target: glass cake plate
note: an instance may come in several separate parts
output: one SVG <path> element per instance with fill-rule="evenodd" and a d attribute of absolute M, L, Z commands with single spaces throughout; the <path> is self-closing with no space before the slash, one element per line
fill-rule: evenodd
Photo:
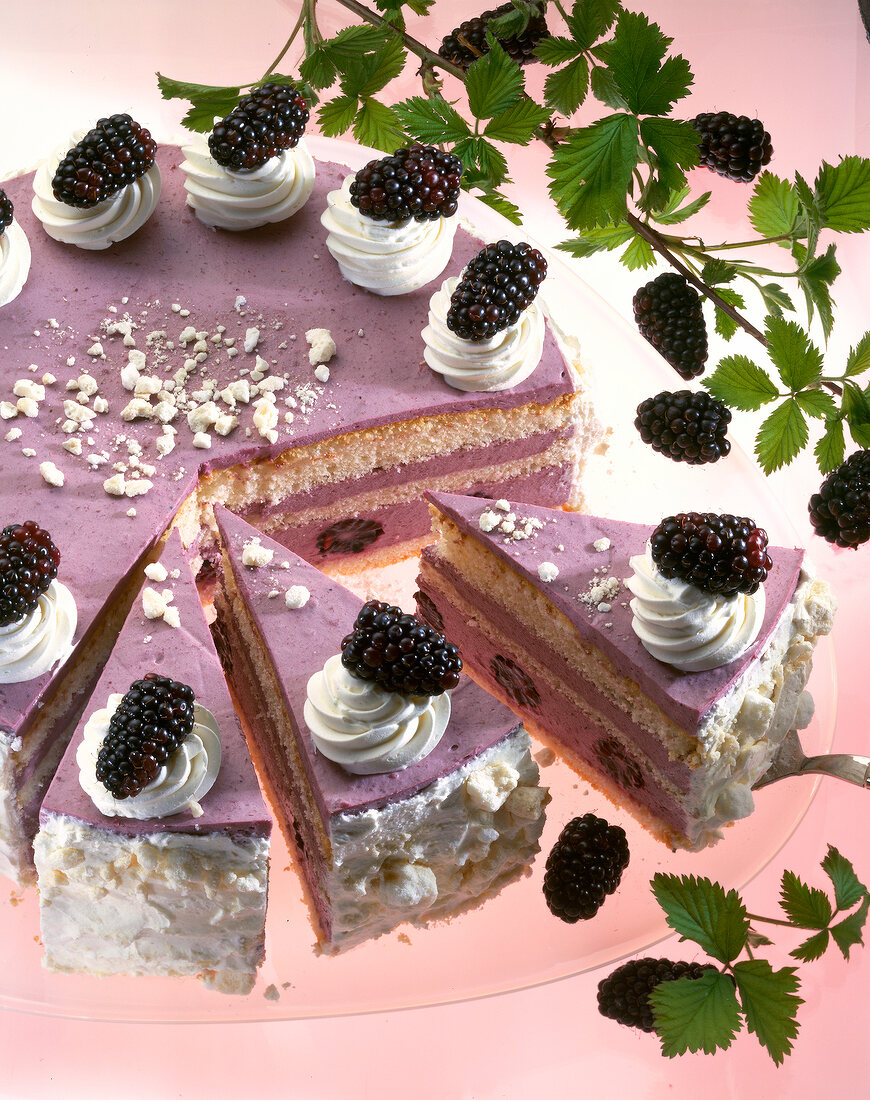
<path fill-rule="evenodd" d="M 648 884 L 656 871 L 711 876 L 728 888 L 744 886 L 772 860 L 800 824 L 820 781 L 808 778 L 784 781 L 758 793 L 756 813 L 727 830 L 724 841 L 703 853 L 670 852 L 557 759 L 542 768 L 542 781 L 552 792 L 540 854 L 528 875 L 470 913 L 427 928 L 407 926 L 336 958 L 316 955 L 313 935 L 298 876 L 277 827 L 273 838 L 265 962 L 251 995 L 231 998 L 206 990 L 195 979 L 101 978 L 51 973 L 42 968 L 36 891 L 17 891 L 0 879 L 0 940 L 4 945 L 4 964 L 0 971 L 0 1008 L 44 1015 L 119 1022 L 230 1022 L 327 1017 L 448 1003 L 516 990 L 574 975 L 647 949 L 670 933 Z M 595 375 L 597 415 L 609 433 L 607 451 L 593 456 L 586 484 L 588 511 L 654 524 L 665 514 L 693 508 L 752 515 L 767 528 L 773 544 L 797 545 L 798 539 L 784 511 L 754 463 L 736 445 L 727 461 L 699 471 L 657 457 L 637 439 L 632 423 L 637 402 L 663 388 L 675 388 L 675 375 L 645 341 L 555 255 L 551 252 L 545 303 L 556 325 L 580 342 L 584 364 Z M 566 821 L 591 810 L 626 828 L 632 856 L 619 888 L 593 920 L 568 926 L 549 914 L 541 889 L 545 857 Z M 836 710 L 836 677 L 832 644 L 824 639 L 817 649 L 811 684 L 817 714 L 801 738 L 807 753 L 824 753 L 832 743 Z M 408 602 L 414 589 L 414 563 L 344 578 L 360 594 Z M 477 201 L 465 199 L 464 214 L 483 238 L 531 239 Z M 359 166 L 370 154 L 347 143 L 310 138 L 314 155 Z"/>

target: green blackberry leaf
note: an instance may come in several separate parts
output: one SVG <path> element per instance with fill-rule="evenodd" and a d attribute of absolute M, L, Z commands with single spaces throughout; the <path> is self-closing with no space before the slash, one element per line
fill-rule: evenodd
<path fill-rule="evenodd" d="M 352 127 L 360 103 L 355 96 L 339 96 L 327 102 L 323 103 L 318 112 L 318 119 L 320 127 L 325 136 L 334 137 L 344 133 Z"/>
<path fill-rule="evenodd" d="M 728 1047 L 741 1027 L 740 1009 L 731 977 L 710 969 L 696 979 L 683 978 L 659 983 L 648 996 L 653 1011 L 656 1029 L 661 1041 L 663 1055 L 669 1057 L 701 1050 L 709 1054 Z"/>
<path fill-rule="evenodd" d="M 551 111 L 538 105 L 532 100 L 523 98 L 500 112 L 487 123 L 483 134 L 493 140 L 508 142 L 525 146 L 532 140 L 538 127 L 547 122 Z"/>
<path fill-rule="evenodd" d="M 690 194 L 690 187 L 686 185 L 674 191 L 660 210 L 652 212 L 652 219 L 664 225 L 672 225 L 680 223 L 692 216 L 705 206 L 711 197 L 711 192 L 705 192 L 683 206 L 682 204 Z"/>
<path fill-rule="evenodd" d="M 366 57 L 365 77 L 358 83 L 351 83 L 346 90 L 363 98 L 375 95 L 400 74 L 405 64 L 407 53 L 402 41 L 398 36 L 391 36 L 385 45 L 379 48 L 377 52 Z"/>
<path fill-rule="evenodd" d="M 593 94 L 599 101 L 615 110 L 619 111 L 628 109 L 627 101 L 620 91 L 610 70 L 602 66 L 593 66 L 590 75 L 590 86 Z"/>
<path fill-rule="evenodd" d="M 781 316 L 783 309 L 794 313 L 794 306 L 792 300 L 782 287 L 774 283 L 760 284 L 758 288 L 768 312 L 776 316 Z"/>
<path fill-rule="evenodd" d="M 710 286 L 715 286 L 731 282 L 736 276 L 737 272 L 737 268 L 733 265 L 721 259 L 712 259 L 705 264 L 702 270 L 701 275 L 703 282 Z"/>
<path fill-rule="evenodd" d="M 240 89 L 237 87 L 204 85 L 177 80 L 156 72 L 158 86 L 162 97 L 167 100 L 176 98 L 189 100 L 193 102 L 204 96 L 210 96 L 221 93 L 238 97 Z"/>
<path fill-rule="evenodd" d="M 655 117 L 643 119 L 640 124 L 641 139 L 655 154 L 658 181 L 666 189 L 662 202 L 671 191 L 682 188 L 686 182 L 685 171 L 699 163 L 698 144 L 698 134 L 688 122 L 672 119 Z M 653 209 L 662 203 L 654 204 Z"/>
<path fill-rule="evenodd" d="M 426 144 L 442 144 L 453 145 L 471 134 L 468 124 L 455 108 L 439 95 L 435 95 L 431 98 L 413 97 L 395 105 L 393 109 L 409 134 Z"/>
<path fill-rule="evenodd" d="M 338 70 L 331 58 L 327 47 L 321 43 L 316 46 L 300 64 L 300 74 L 312 87 L 321 90 L 331 86 L 336 78 Z"/>
<path fill-rule="evenodd" d="M 541 61 L 549 66 L 556 67 L 572 60 L 582 53 L 583 47 L 578 43 L 567 38 L 553 35 L 542 40 L 535 49 L 535 56 Z"/>
<path fill-rule="evenodd" d="M 567 116 L 572 115 L 585 100 L 589 85 L 589 69 L 587 59 L 581 55 L 562 68 L 549 74 L 546 79 L 544 89 L 544 100 L 555 110 Z"/>
<path fill-rule="evenodd" d="M 845 958 L 848 962 L 851 947 L 855 945 L 863 945 L 863 931 L 870 906 L 870 894 L 865 894 L 863 901 L 857 910 L 844 920 L 831 927 L 830 932 Z"/>
<path fill-rule="evenodd" d="M 476 158 L 482 172 L 491 183 L 492 187 L 496 188 L 508 180 L 508 166 L 506 158 L 499 149 L 483 138 L 475 138 L 474 145 Z"/>
<path fill-rule="evenodd" d="M 354 137 L 362 144 L 368 145 L 384 151 L 391 151 L 401 146 L 406 139 L 397 116 L 391 108 L 373 99 L 369 98 L 364 100 L 353 126 Z"/>
<path fill-rule="evenodd" d="M 634 234 L 630 227 L 623 225 L 588 229 L 580 236 L 557 244 L 556 248 L 578 258 L 586 258 L 599 252 L 612 250 L 628 242 Z"/>
<path fill-rule="evenodd" d="M 815 389 L 811 389 L 796 393 L 795 399 L 803 412 L 810 417 L 827 421 L 836 416 L 837 406 L 832 395 L 826 391 Z"/>
<path fill-rule="evenodd" d="M 651 881 L 654 896 L 664 911 L 668 925 L 681 936 L 697 943 L 710 955 L 723 963 L 731 963 L 745 947 L 749 926 L 747 913 L 736 890 L 725 891 L 722 886 L 705 878 L 657 873 Z"/>
<path fill-rule="evenodd" d="M 668 115 L 675 102 L 687 95 L 693 80 L 693 75 L 686 59 L 678 54 L 663 60 L 673 40 L 664 35 L 659 27 L 643 14 L 623 10 L 618 14 L 613 38 L 596 49 L 596 55 L 605 61 L 613 75 L 616 84 L 630 111 L 637 115 Z"/>
<path fill-rule="evenodd" d="M 384 48 L 387 43 L 396 37 L 392 34 L 366 23 L 353 25 L 339 31 L 334 37 L 322 43 L 321 47 L 337 65 L 357 61 L 361 54 L 378 52 Z"/>
<path fill-rule="evenodd" d="M 737 331 L 739 327 L 738 323 L 726 313 L 717 305 L 715 312 L 715 329 L 726 341 L 730 340 Z M 716 292 L 723 300 L 738 309 L 743 308 L 745 304 L 745 299 L 740 293 L 728 287 L 717 286 Z"/>
<path fill-rule="evenodd" d="M 828 852 L 820 865 L 831 880 L 834 887 L 836 904 L 839 909 L 844 910 L 850 908 L 865 896 L 868 891 L 858 879 L 851 862 L 841 855 L 837 849 L 828 844 Z"/>
<path fill-rule="evenodd" d="M 621 0 L 576 0 L 567 21 L 575 40 L 582 49 L 589 49 L 610 29 L 622 9 Z"/>
<path fill-rule="evenodd" d="M 628 115 L 618 114 L 606 117 L 590 126 L 576 130 L 557 148 L 546 170 L 551 179 L 550 193 L 568 223 L 569 228 L 578 230 L 622 221 L 626 212 L 626 199 L 638 155 L 637 120 Z"/>
<path fill-rule="evenodd" d="M 803 1000 L 795 994 L 801 986 L 794 967 L 785 967 L 775 972 L 767 960 L 756 959 L 737 962 L 733 968 L 742 1008 L 749 1031 L 755 1034 L 777 1065 L 781 1064 L 786 1054 L 790 1053 L 799 1026 L 796 1020 L 796 1012 Z"/>
<path fill-rule="evenodd" d="M 466 81 L 466 90 L 471 111 L 476 118 L 483 120 L 493 118 L 518 100 L 523 90 L 523 78 L 519 65 L 511 59 L 499 44 L 493 40 L 488 51 L 469 66 Z"/>
<path fill-rule="evenodd" d="M 426 15 L 435 0 L 376 0 L 376 5 L 378 9 L 386 13 L 395 12 L 400 14 L 403 7 L 409 7 L 415 14 L 422 15 Z"/>
<path fill-rule="evenodd" d="M 755 182 L 753 193 L 748 205 L 749 217 L 753 226 L 762 237 L 790 236 L 796 229 L 800 214 L 800 205 L 797 194 L 789 181 L 781 179 L 771 172 L 763 171 Z M 789 242 L 785 241 L 786 248 Z"/>
<path fill-rule="evenodd" d="M 792 391 L 802 389 L 816 381 L 822 374 L 823 360 L 820 352 L 811 344 L 805 331 L 796 323 L 776 317 L 769 317 L 765 325 L 768 343 L 768 352 L 784 384 Z"/>
<path fill-rule="evenodd" d="M 856 347 L 850 350 L 847 360 L 845 374 L 848 378 L 862 373 L 870 367 L 870 332 L 866 332 L 860 340 Z"/>
<path fill-rule="evenodd" d="M 870 228 L 870 160 L 857 156 L 848 156 L 835 166 L 823 163 L 815 182 L 815 190 L 824 227 L 845 233 L 862 232 Z"/>
<path fill-rule="evenodd" d="M 754 948 L 766 946 L 773 946 L 773 941 L 766 936 L 755 929 L 750 927 L 747 937 L 747 943 L 750 948 Z"/>
<path fill-rule="evenodd" d="M 487 27 L 497 38 L 502 39 L 519 35 L 523 33 L 527 27 L 531 18 L 540 15 L 540 5 L 526 0 L 512 0 L 512 9 L 490 22 Z"/>
<path fill-rule="evenodd" d="M 853 382 L 844 382 L 841 403 L 842 413 L 846 420 L 853 439 L 860 447 L 870 447 L 870 400 L 865 392 Z"/>
<path fill-rule="evenodd" d="M 656 256 L 650 244 L 642 236 L 636 235 L 620 257 L 620 261 L 628 270 L 646 269 L 655 265 L 656 261 Z"/>
<path fill-rule="evenodd" d="M 488 194 L 484 193 L 476 196 L 481 202 L 495 210 L 516 225 L 522 225 L 522 214 L 518 207 L 504 196 L 496 193 Z"/>
<path fill-rule="evenodd" d="M 712 375 L 702 380 L 702 384 L 708 389 L 710 393 L 730 407 L 744 411 L 756 411 L 779 396 L 778 390 L 766 372 L 745 356 L 741 355 L 732 355 L 721 360 Z"/>
<path fill-rule="evenodd" d="M 192 103 L 191 107 L 182 119 L 182 123 L 186 128 L 196 132 L 209 133 L 213 128 L 216 118 L 223 118 L 238 104 L 240 95 L 240 89 L 234 88 L 225 88 L 201 94 Z"/>
<path fill-rule="evenodd" d="M 790 951 L 790 955 L 804 962 L 815 961 L 823 955 L 829 946 L 830 934 L 827 928 L 812 935 L 796 948 Z"/>
<path fill-rule="evenodd" d="M 787 870 L 783 872 L 781 884 L 781 905 L 791 921 L 799 927 L 814 929 L 826 929 L 830 921 L 833 910 L 828 896 L 821 890 L 807 886 L 795 873 Z"/>
<path fill-rule="evenodd" d="M 806 418 L 794 398 L 789 398 L 776 408 L 763 423 L 756 438 L 755 453 L 765 474 L 769 474 L 786 465 L 805 447 L 808 439 L 808 429 Z"/>
<path fill-rule="evenodd" d="M 833 471 L 843 462 L 845 455 L 845 446 L 843 424 L 840 418 L 827 422 L 825 433 L 819 440 L 814 448 L 814 452 L 820 472 L 825 475 Z"/>
<path fill-rule="evenodd" d="M 803 222 L 802 231 L 806 238 L 806 252 L 811 258 L 815 253 L 819 233 L 822 227 L 822 218 L 814 192 L 800 174 L 795 173 L 794 187 L 800 203 L 800 214 Z"/>

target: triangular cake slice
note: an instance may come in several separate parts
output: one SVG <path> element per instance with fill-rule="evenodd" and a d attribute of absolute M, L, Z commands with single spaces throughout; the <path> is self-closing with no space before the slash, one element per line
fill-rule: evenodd
<path fill-rule="evenodd" d="M 42 805 L 35 850 L 46 966 L 50 969 L 105 974 L 195 975 L 224 992 L 249 992 L 263 955 L 270 821 L 179 536 L 172 532 L 157 565 L 149 567 L 140 598 L 135 601 Z M 98 784 L 100 810 L 81 783 L 84 737 L 91 738 L 113 696 L 125 695 L 133 683 L 153 672 L 190 686 L 197 702 L 192 740 L 207 727 L 202 744 L 210 766 L 216 755 L 207 730 L 219 731 L 220 765 L 212 786 L 200 795 L 183 774 L 178 785 L 188 803 L 168 816 L 139 819 L 118 815 L 137 799 L 113 798 Z M 176 773 L 165 779 L 163 769 L 138 799 L 149 795 L 165 811 L 164 789 L 174 786 Z M 187 769 L 196 776 L 197 759 Z"/>
<path fill-rule="evenodd" d="M 474 906 L 526 870 L 537 851 L 547 794 L 538 784 L 538 769 L 531 757 L 528 736 L 516 717 L 465 676 L 451 695 L 451 716 L 443 737 L 425 759 L 385 774 L 353 775 L 316 749 L 305 715 L 308 682 L 340 648 L 362 606 L 357 597 L 223 508 L 216 509 L 223 553 L 223 577 L 216 601 L 222 655 L 258 769 L 265 778 L 279 823 L 301 859 L 323 949 L 334 952 L 385 932 L 405 921 L 424 923 Z"/>
<path fill-rule="evenodd" d="M 650 656 L 632 629 L 631 593 L 623 582 L 632 576 L 631 557 L 644 554 L 652 527 L 511 502 L 436 493 L 429 497 L 437 543 L 423 551 L 417 600 L 421 616 L 450 635 L 463 653 L 469 673 L 523 717 L 524 723 L 613 800 L 626 805 L 650 830 L 672 846 L 698 849 L 718 839 L 720 827 L 752 811 L 751 787 L 768 766 L 783 735 L 808 711 L 801 699 L 817 637 L 830 630 L 834 606 L 827 585 L 815 579 L 801 549 L 771 548 L 774 565 L 765 584 L 766 609 L 758 638 L 744 654 L 721 668 L 684 673 Z"/>

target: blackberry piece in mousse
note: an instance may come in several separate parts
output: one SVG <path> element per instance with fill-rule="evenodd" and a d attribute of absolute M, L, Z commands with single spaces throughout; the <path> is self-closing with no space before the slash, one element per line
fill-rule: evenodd
<path fill-rule="evenodd" d="M 296 146 L 303 135 L 310 116 L 307 104 L 301 93 L 291 86 L 268 82 L 253 89 L 250 94 L 242 98 L 229 114 L 214 126 L 208 140 L 210 153 L 216 162 L 227 169 L 238 172 L 254 171 L 285 150 Z"/>
<path fill-rule="evenodd" d="M 708 354 L 707 332 L 702 310 L 700 295 L 682 276 L 674 272 L 666 272 L 643 286 L 635 294 L 633 300 L 634 316 L 640 332 L 673 367 L 685 381 L 703 373 Z"/>
<path fill-rule="evenodd" d="M 818 492 L 811 496 L 809 504 L 810 519 L 816 533 L 830 542 L 841 547 L 855 549 L 870 539 L 870 450 L 861 450 L 854 453 L 825 478 Z"/>
<path fill-rule="evenodd" d="M 35 610 L 42 595 L 57 575 L 61 555 L 49 534 L 31 520 L 21 524 L 13 524 L 5 527 L 0 535 L 0 627 L 5 627 L 17 622 Z"/>
<path fill-rule="evenodd" d="M 590 812 L 571 821 L 562 831 L 547 860 L 543 889 L 548 907 L 553 914 L 569 924 L 593 918 L 607 897 L 617 889 L 623 872 L 629 862 L 629 850 L 625 831 L 618 826 L 612 826 Z"/>
<path fill-rule="evenodd" d="M 488 52 L 487 29 L 489 22 L 515 10 L 511 3 L 505 3 L 495 9 L 484 11 L 480 16 L 464 21 L 449 34 L 443 38 L 438 50 L 440 56 L 466 70 L 480 56 Z M 511 58 L 521 65 L 529 64 L 538 60 L 534 52 L 539 43 L 550 36 L 544 15 L 539 14 L 532 17 L 523 31 L 518 35 L 510 36 L 500 40 L 501 45 Z"/>
<path fill-rule="evenodd" d="M 725 112 L 704 112 L 689 120 L 701 138 L 699 150 L 701 164 L 722 176 L 737 182 L 751 182 L 765 165 L 770 162 L 773 152 L 770 135 L 760 120 Z"/>
<path fill-rule="evenodd" d="M 753 594 L 766 579 L 773 562 L 767 552 L 768 537 L 765 531 L 757 527 L 751 518 L 692 512 L 665 518 L 654 531 L 650 541 L 652 558 L 665 578 L 677 577 L 708 592 L 728 597 L 738 593 Z"/>
<path fill-rule="evenodd" d="M 371 161 L 358 171 L 350 185 L 350 201 L 361 213 L 372 220 L 394 222 L 412 218 L 418 221 L 429 221 L 454 215 L 457 211 L 463 163 L 457 157 L 434 147 L 415 144 L 397 150 L 390 156 Z"/>
<path fill-rule="evenodd" d="M 145 174 L 154 164 L 156 144 L 149 131 L 133 120 L 129 114 L 115 114 L 107 118 L 102 118 L 61 160 L 52 179 L 52 192 L 58 201 L 74 207 L 85 208 L 96 206 Z"/>
<path fill-rule="evenodd" d="M 386 603 L 370 599 L 361 609 L 356 618 L 353 631 L 343 639 L 341 646 L 342 664 L 354 675 L 361 679 L 375 682 L 388 691 L 408 696 L 436 696 L 458 686 L 462 664 L 457 648 L 446 641 L 443 634 L 426 625 L 418 618 Z"/>
<path fill-rule="evenodd" d="M 189 686 L 155 673 L 150 673 L 132 684 L 110 719 L 109 731 L 97 756 L 96 777 L 117 799 L 136 796 L 154 779 L 160 768 L 182 744 L 194 726 L 194 692 Z"/>
<path fill-rule="evenodd" d="M 6 194 L 4 190 L 0 189 L 0 236 L 11 223 L 13 219 L 14 211 L 13 204 Z"/>
<path fill-rule="evenodd" d="M 524 242 L 515 244 L 502 240 L 483 248 L 466 266 L 452 295 L 446 321 L 449 329 L 462 339 L 478 342 L 487 341 L 518 320 L 520 315 L 534 300 L 547 271 L 547 262 L 539 251 Z"/>
<path fill-rule="evenodd" d="M 626 962 L 598 984 L 598 1006 L 601 1014 L 622 1024 L 648 1032 L 656 1031 L 653 1011 L 649 1001 L 649 994 L 662 982 L 686 978 L 697 981 L 707 970 L 716 969 L 713 965 L 647 957 Z"/>
<path fill-rule="evenodd" d="M 676 461 L 696 465 L 711 463 L 730 454 L 730 443 L 725 436 L 732 417 L 731 411 L 725 404 L 704 391 L 681 390 L 676 392 L 664 391 L 639 403 L 634 423 L 642 440 L 656 451 Z"/>

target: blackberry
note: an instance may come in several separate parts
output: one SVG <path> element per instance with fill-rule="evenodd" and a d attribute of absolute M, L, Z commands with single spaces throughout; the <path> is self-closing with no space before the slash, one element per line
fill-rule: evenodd
<path fill-rule="evenodd" d="M 40 595 L 44 593 L 57 575 L 60 553 L 49 534 L 32 521 L 27 521 L 23 524 L 13 524 L 5 527 L 0 535 L 0 627 L 5 627 L 17 622 L 37 608 Z"/>
<path fill-rule="evenodd" d="M 598 990 L 599 1013 L 624 1025 L 638 1028 L 646 1032 L 656 1031 L 652 1007 L 649 1002 L 649 994 L 662 982 L 686 978 L 697 980 L 708 970 L 716 970 L 714 965 L 648 958 L 627 961 L 599 983 Z"/>
<path fill-rule="evenodd" d="M 320 554 L 361 553 L 384 533 L 383 528 L 377 521 L 352 517 L 332 524 L 318 534 L 316 544 Z"/>
<path fill-rule="evenodd" d="M 686 281 L 684 277 L 674 272 L 666 272 L 639 289 L 633 297 L 634 316 L 640 332 L 675 369 L 685 381 L 703 373 L 708 354 L 706 326 L 703 315 L 700 296 Z"/>
<path fill-rule="evenodd" d="M 489 22 L 514 10 L 512 3 L 505 3 L 497 8 L 483 12 L 480 16 L 464 21 L 442 40 L 438 50 L 440 56 L 465 70 L 480 56 L 488 52 L 487 27 Z M 521 34 L 500 40 L 503 48 L 513 60 L 522 65 L 537 61 L 534 51 L 539 42 L 551 36 L 542 13 L 530 19 L 525 29 Z"/>
<path fill-rule="evenodd" d="M 309 111 L 304 97 L 294 87 L 275 83 L 267 83 L 254 88 L 251 93 L 243 97 L 228 115 L 215 125 L 208 139 L 210 153 L 217 163 L 230 170 L 241 173 L 254 171 L 286 149 L 295 147 L 303 135 L 309 118 Z"/>
<path fill-rule="evenodd" d="M 502 240 L 483 249 L 467 264 L 452 295 L 446 324 L 458 337 L 475 342 L 482 342 L 493 338 L 496 334 L 514 323 L 534 299 L 547 271 L 547 262 L 539 251 L 526 243 L 515 244 Z"/>
<path fill-rule="evenodd" d="M 861 450 L 854 453 L 824 480 L 818 493 L 812 495 L 809 504 L 809 515 L 816 534 L 841 547 L 855 549 L 870 538 L 870 450 Z"/>
<path fill-rule="evenodd" d="M 693 512 L 665 518 L 654 531 L 651 540 L 651 556 L 665 578 L 677 577 L 708 592 L 728 597 L 739 593 L 752 594 L 766 579 L 773 562 L 767 552 L 768 535 L 749 518 Z"/>
<path fill-rule="evenodd" d="M 5 229 L 12 223 L 14 211 L 13 204 L 4 191 L 0 188 L 0 237 L 4 233 Z"/>
<path fill-rule="evenodd" d="M 136 796 L 154 779 L 160 768 L 182 744 L 192 729 L 194 722 L 194 692 L 189 686 L 154 673 L 149 673 L 142 679 L 134 682 L 124 696 L 110 720 L 109 729 L 98 754 L 96 765 L 96 777 L 117 799 Z"/>
<path fill-rule="evenodd" d="M 699 150 L 700 164 L 731 180 L 738 182 L 751 182 L 763 166 L 770 162 L 773 151 L 770 136 L 759 119 L 749 119 L 746 115 L 737 116 L 728 112 L 707 112 L 698 115 L 689 121 L 701 137 Z"/>
<path fill-rule="evenodd" d="M 518 706 L 534 708 L 540 705 L 540 695 L 531 677 L 511 659 L 500 654 L 496 654 L 491 660 L 489 667 L 494 679 Z"/>
<path fill-rule="evenodd" d="M 127 114 L 115 114 L 107 118 L 102 118 L 66 155 L 59 163 L 52 181 L 53 194 L 57 200 L 70 206 L 84 208 L 95 206 L 144 175 L 153 166 L 156 149 L 156 144 L 149 131 L 138 124 Z"/>
<path fill-rule="evenodd" d="M 547 860 L 543 889 L 548 906 L 552 913 L 567 923 L 593 918 L 607 897 L 617 889 L 623 872 L 629 862 L 629 849 L 624 829 L 607 823 L 590 812 L 583 816 L 573 819 L 562 831 Z"/>
<path fill-rule="evenodd" d="M 409 696 L 435 696 L 455 687 L 459 682 L 462 663 L 456 647 L 446 641 L 442 634 L 422 622 L 416 616 L 402 612 L 399 608 L 371 599 L 362 607 L 355 621 L 353 632 L 342 640 L 342 663 L 352 674 L 364 680 L 374 681 L 388 691 Z"/>
<path fill-rule="evenodd" d="M 358 171 L 350 185 L 350 202 L 371 220 L 394 222 L 412 218 L 420 222 L 454 215 L 457 211 L 463 167 L 458 157 L 433 147 L 416 144 L 395 151 L 391 156 L 370 161 Z"/>
<path fill-rule="evenodd" d="M 680 462 L 695 464 L 711 463 L 730 454 L 730 443 L 726 437 L 727 427 L 733 415 L 725 404 L 703 391 L 680 390 L 675 392 L 664 391 L 639 403 L 634 423 L 644 443 L 651 445 L 654 450 Z"/>

